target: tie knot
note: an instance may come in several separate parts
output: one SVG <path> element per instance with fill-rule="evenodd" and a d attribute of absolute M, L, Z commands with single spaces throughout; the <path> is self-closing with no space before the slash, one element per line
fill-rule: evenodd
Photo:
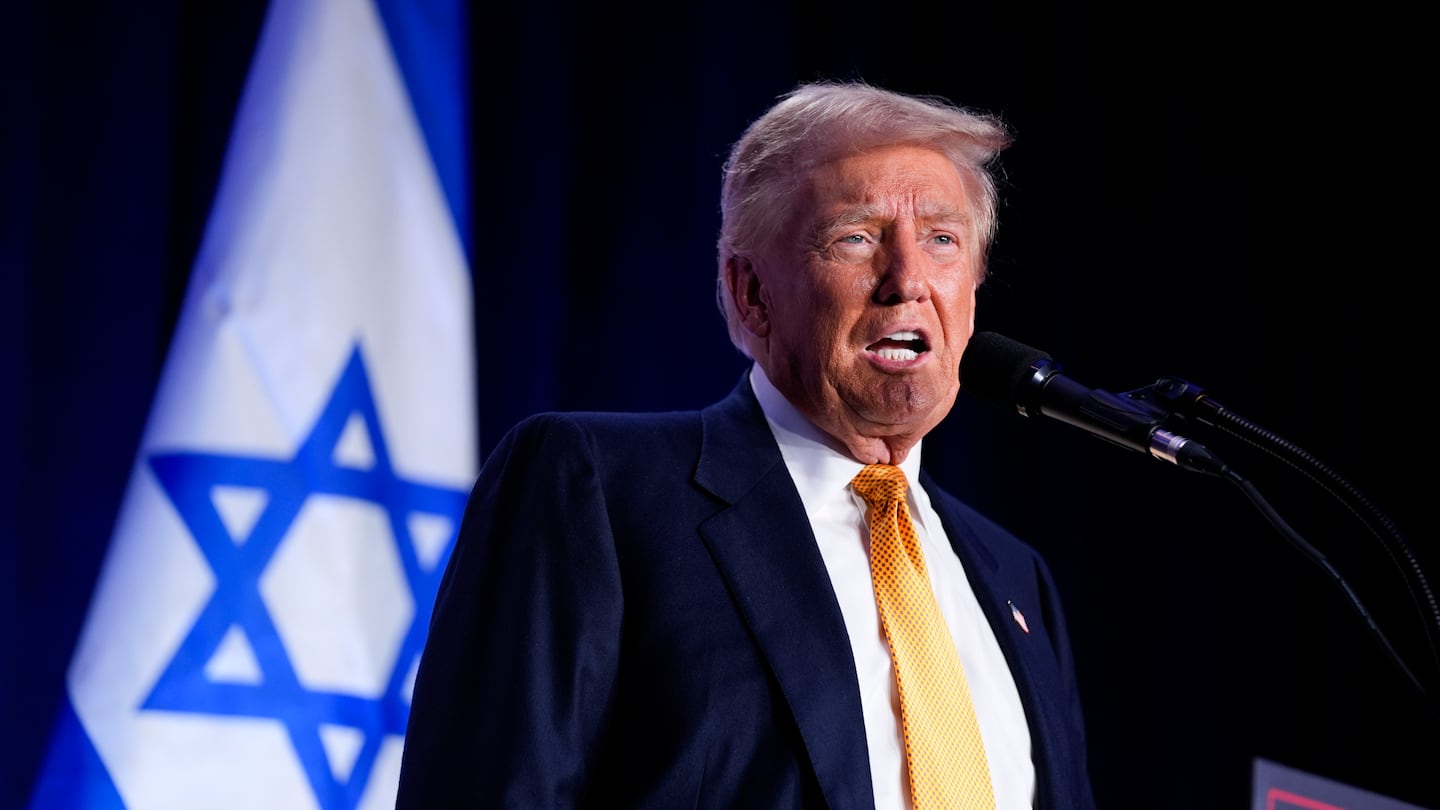
<path fill-rule="evenodd" d="M 854 489 L 867 503 L 872 504 L 894 501 L 903 501 L 906 495 L 907 483 L 904 472 L 897 466 L 885 464 L 873 464 L 865 466 L 851 482 Z"/>

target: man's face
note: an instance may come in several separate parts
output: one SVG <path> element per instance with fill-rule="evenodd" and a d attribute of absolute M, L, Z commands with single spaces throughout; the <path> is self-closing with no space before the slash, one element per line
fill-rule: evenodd
<path fill-rule="evenodd" d="M 941 421 L 952 407 L 959 388 L 959 359 L 973 331 L 979 255 L 972 242 L 967 200 L 958 172 L 942 153 L 918 146 L 891 146 L 821 164 L 809 174 L 784 234 L 753 265 L 768 331 L 759 359 L 772 381 L 805 415 L 853 449 L 869 440 L 894 438 L 906 449 Z"/>

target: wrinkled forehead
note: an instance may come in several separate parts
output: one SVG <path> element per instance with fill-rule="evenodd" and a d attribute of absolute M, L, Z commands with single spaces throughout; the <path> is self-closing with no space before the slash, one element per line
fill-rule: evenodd
<path fill-rule="evenodd" d="M 888 146 L 860 153 L 843 154 L 813 166 L 800 177 L 796 187 L 792 216 L 825 223 L 856 223 L 878 218 L 907 216 L 957 223 L 967 221 L 969 205 L 964 179 L 947 156 L 937 150 L 915 146 Z"/>

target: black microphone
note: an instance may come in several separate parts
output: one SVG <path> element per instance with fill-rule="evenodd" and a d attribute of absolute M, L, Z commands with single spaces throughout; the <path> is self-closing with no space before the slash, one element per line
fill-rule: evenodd
<path fill-rule="evenodd" d="M 1229 468 L 1205 446 L 1167 430 L 1164 424 L 1170 413 L 1146 402 L 1086 387 L 1060 373 L 1061 366 L 1046 353 L 994 332 L 974 333 L 960 360 L 961 390 L 1003 408 L 1014 408 L 1025 417 L 1041 414 L 1082 429 L 1113 444 L 1147 454 L 1192 471 L 1213 475 L 1225 475 Z"/>

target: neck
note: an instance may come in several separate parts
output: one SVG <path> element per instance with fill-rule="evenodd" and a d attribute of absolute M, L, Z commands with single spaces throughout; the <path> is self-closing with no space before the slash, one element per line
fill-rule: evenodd
<path fill-rule="evenodd" d="M 917 442 L 910 437 L 875 437 L 861 436 L 837 437 L 848 450 L 851 456 L 862 463 L 869 464 L 875 463 L 882 464 L 899 465 L 904 462 Z"/>

